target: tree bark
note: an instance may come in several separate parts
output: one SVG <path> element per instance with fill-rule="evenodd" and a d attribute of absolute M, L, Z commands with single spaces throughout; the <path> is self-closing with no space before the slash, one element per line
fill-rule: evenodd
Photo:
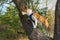
<path fill-rule="evenodd" d="M 57 0 L 55 12 L 55 22 L 54 33 L 54 40 L 60 40 L 60 0 Z"/>

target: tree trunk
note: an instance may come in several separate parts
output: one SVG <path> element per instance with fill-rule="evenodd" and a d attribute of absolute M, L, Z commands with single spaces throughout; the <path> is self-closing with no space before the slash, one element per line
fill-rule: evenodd
<path fill-rule="evenodd" d="M 54 40 L 60 40 L 60 0 L 57 0 L 55 12 L 55 23 L 54 34 Z"/>
<path fill-rule="evenodd" d="M 28 36 L 29 40 L 46 40 L 48 39 L 44 37 L 42 33 L 43 32 L 41 32 L 37 29 L 33 29 L 33 26 L 31 21 L 29 19 L 28 21 L 28 16 L 26 15 L 22 15 L 22 12 L 23 6 L 27 6 L 23 4 L 25 4 L 23 1 L 25 0 L 13 0 L 13 1 L 15 4 L 19 12 L 19 16 L 22 23 L 22 25 L 24 28 Z M 26 2 L 27 4 L 27 1 Z M 28 1 L 28 3 L 29 3 L 29 2 Z"/>
<path fill-rule="evenodd" d="M 24 5 L 25 7 L 23 0 L 13 0 L 13 1 L 15 4 L 19 12 L 19 16 L 23 26 L 28 35 L 30 35 L 31 34 L 33 30 L 33 26 L 31 21 L 29 19 L 28 21 L 28 16 L 26 15 L 22 15 L 22 9 Z"/>

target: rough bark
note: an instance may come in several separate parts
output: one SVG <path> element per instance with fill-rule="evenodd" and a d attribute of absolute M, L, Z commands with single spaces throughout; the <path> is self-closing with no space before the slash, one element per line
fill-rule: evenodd
<path fill-rule="evenodd" d="M 36 28 L 37 29 L 33 29 L 33 31 L 30 37 L 30 40 L 49 40 L 49 37 L 48 36 L 44 36 L 42 32 L 40 31 L 42 30 L 40 30 Z"/>
<path fill-rule="evenodd" d="M 54 40 L 60 40 L 60 0 L 57 0 L 55 12 L 55 27 L 54 30 L 55 28 L 54 33 Z"/>

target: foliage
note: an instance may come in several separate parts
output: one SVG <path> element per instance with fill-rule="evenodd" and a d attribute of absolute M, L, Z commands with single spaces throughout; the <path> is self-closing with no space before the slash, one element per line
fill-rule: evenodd
<path fill-rule="evenodd" d="M 6 14 L 1 15 L 0 18 L 0 27 L 1 33 L 0 31 L 0 36 L 5 36 L 6 34 L 6 36 L 14 34 L 17 34 L 19 32 L 23 32 L 24 34 L 24 31 L 21 24 L 20 19 L 18 15 L 18 9 L 17 11 L 16 7 L 12 6 L 10 6 L 6 9 L 8 10 L 4 13 Z"/>
<path fill-rule="evenodd" d="M 0 28 L 1 32 L 0 31 L 0 36 L 5 36 L 8 35 L 6 36 L 10 35 L 17 34 L 17 32 L 21 32 L 25 33 L 25 32 L 22 27 L 22 25 L 20 21 L 19 14 L 18 16 L 18 11 L 15 6 L 11 5 L 8 7 L 7 8 L 7 9 L 5 13 L 6 14 L 1 15 L 3 13 L 0 13 Z M 33 4 L 32 9 L 37 12 L 41 15 L 46 16 L 47 8 L 46 7 L 41 9 L 38 8 L 39 0 L 38 0 Z M 38 28 L 44 33 L 45 33 L 47 32 L 43 29 L 41 24 L 38 24 Z M 50 14 L 47 16 L 50 16 L 50 19 L 47 21 L 49 21 L 49 25 L 52 24 L 53 24 L 51 18 Z M 2 2 L 3 3 L 3 0 L 0 0 L 0 2 Z M 6 2 L 8 1 L 5 1 L 4 4 Z M 54 18 L 53 16 L 52 20 Z M 33 2 L 32 0 L 31 3 Z"/>
<path fill-rule="evenodd" d="M 18 30 L 20 30 L 24 32 L 22 29 L 22 26 L 19 18 L 18 11 L 15 6 L 11 5 L 9 7 L 8 6 L 6 11 L 5 14 L 0 16 L 0 25 L 2 25 L 3 27 L 7 25 L 8 26 L 8 28 L 11 31 L 17 32 Z M 45 9 L 40 10 L 40 9 L 37 8 L 38 5 L 39 3 L 39 0 L 38 0 L 33 4 L 33 8 L 34 6 L 37 6 L 33 9 L 38 12 L 38 13 L 42 15 L 42 14 L 45 14 L 46 12 Z M 40 27 L 41 30 L 41 27 Z M 45 12 L 43 13 L 43 12 Z M 3 25 L 5 25 L 3 26 Z M 32 2 L 32 1 L 31 1 Z M 36 4 L 36 5 L 35 4 Z M 36 8 L 37 8 L 37 9 Z M 42 12 L 41 12 L 42 11 Z M 41 26 L 41 25 L 40 26 Z M 6 29 L 7 29 L 7 28 Z"/>

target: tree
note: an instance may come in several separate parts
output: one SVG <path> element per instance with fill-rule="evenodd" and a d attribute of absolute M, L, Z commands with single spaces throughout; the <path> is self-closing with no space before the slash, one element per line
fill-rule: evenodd
<path fill-rule="evenodd" d="M 54 33 L 54 40 L 60 40 L 60 0 L 57 0 L 55 12 L 55 27 L 54 30 L 55 28 Z"/>
<path fill-rule="evenodd" d="M 21 20 L 23 26 L 30 40 L 47 40 L 47 38 L 45 38 L 41 32 L 37 29 L 34 29 L 33 31 L 33 26 L 31 21 L 29 19 L 28 21 L 28 16 L 26 15 L 23 16 L 22 14 L 22 10 L 24 6 L 27 6 L 23 4 L 26 4 L 22 1 L 24 0 L 13 0 L 13 1 L 15 4 L 19 12 L 19 16 Z M 28 1 L 30 0 L 26 0 L 25 2 L 29 4 L 29 2 Z"/>
<path fill-rule="evenodd" d="M 24 0 L 13 0 L 13 1 L 16 5 L 19 12 L 19 15 L 23 26 L 29 38 L 30 34 L 31 35 L 33 28 L 33 26 L 30 20 L 29 21 L 27 15 L 24 15 L 23 17 L 22 12 L 22 7 L 23 9 L 22 3 L 24 6 L 23 1 Z"/>
<path fill-rule="evenodd" d="M 41 31 L 39 31 L 38 29 L 33 29 L 33 25 L 32 25 L 32 22 L 30 20 L 28 20 L 28 16 L 27 15 L 25 15 L 24 16 L 22 14 L 23 7 L 27 5 L 27 3 L 30 4 L 30 0 L 13 0 L 14 3 L 14 2 L 19 12 L 19 16 L 22 23 L 22 24 L 30 40 L 45 40 L 45 38 L 41 32 Z M 7 2 L 5 1 L 1 3 L 2 4 L 3 3 L 3 4 Z M 14 11 L 12 15 L 16 15 L 14 14 Z M 38 1 L 37 1 L 37 4 L 38 4 Z M 3 0 L 1 0 L 2 2 Z M 28 5 L 29 7 L 30 5 Z M 10 4 L 8 3 L 8 4 Z M 10 11 L 9 12 L 10 13 Z M 17 26 L 17 24 L 16 25 Z M 38 37 L 38 36 L 40 36 Z M 11 1 L 12 2 L 12 1 Z M 11 10 L 12 11 L 12 10 Z M 16 11 L 15 12 L 16 12 Z M 9 14 L 10 15 L 10 14 Z M 11 17 L 11 16 L 10 16 Z M 47 40 L 47 39 L 46 39 Z"/>

